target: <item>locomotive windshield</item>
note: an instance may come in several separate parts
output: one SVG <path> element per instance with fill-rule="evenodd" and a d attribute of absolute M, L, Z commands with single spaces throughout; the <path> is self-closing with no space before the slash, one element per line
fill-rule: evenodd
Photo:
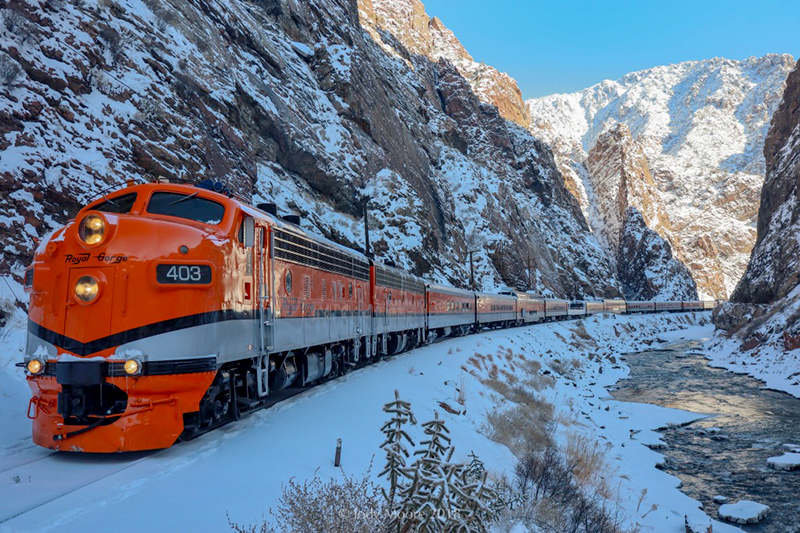
<path fill-rule="evenodd" d="M 111 213 L 124 214 L 129 213 L 137 198 L 137 193 L 131 193 L 112 198 L 106 199 L 95 206 L 89 208 L 93 210 Z"/>
<path fill-rule="evenodd" d="M 218 225 L 222 220 L 225 209 L 223 205 L 213 201 L 198 197 L 196 193 L 188 195 L 177 193 L 157 192 L 152 195 L 147 209 L 148 213 L 172 216 L 202 222 L 207 224 Z"/>

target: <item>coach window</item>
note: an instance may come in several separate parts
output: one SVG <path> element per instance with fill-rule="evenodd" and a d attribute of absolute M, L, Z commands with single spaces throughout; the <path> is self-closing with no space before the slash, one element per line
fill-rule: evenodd
<path fill-rule="evenodd" d="M 285 273 L 284 280 L 284 284 L 285 290 L 287 294 L 291 294 L 292 290 L 292 274 L 291 270 L 287 269 Z"/>
<path fill-rule="evenodd" d="M 189 195 L 177 193 L 157 192 L 151 196 L 147 209 L 148 213 L 172 216 L 214 225 L 220 224 L 224 215 L 225 208 L 222 204 L 196 196 L 197 192 Z"/>
<path fill-rule="evenodd" d="M 91 210 L 120 214 L 125 214 L 130 212 L 137 198 L 136 192 L 123 195 L 107 199 L 97 204 L 88 208 Z"/>

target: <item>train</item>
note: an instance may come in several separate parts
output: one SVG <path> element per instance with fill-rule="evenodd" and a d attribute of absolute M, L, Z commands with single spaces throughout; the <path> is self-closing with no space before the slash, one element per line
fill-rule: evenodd
<path fill-rule="evenodd" d="M 162 449 L 197 436 L 304 389 L 388 356 L 442 339 L 481 331 L 607 313 L 698 311 L 711 308 L 713 302 L 629 302 L 619 299 L 575 301 L 543 297 L 509 288 L 494 294 L 460 289 L 432 282 L 305 230 L 296 217 L 279 217 L 275 204 L 250 205 L 217 183 L 188 184 L 158 182 L 128 185 L 89 203 L 69 222 L 40 243 L 23 279 L 30 298 L 27 345 L 22 366 L 32 393 L 28 408 L 33 441 L 44 448 L 62 451 L 106 453 Z"/>

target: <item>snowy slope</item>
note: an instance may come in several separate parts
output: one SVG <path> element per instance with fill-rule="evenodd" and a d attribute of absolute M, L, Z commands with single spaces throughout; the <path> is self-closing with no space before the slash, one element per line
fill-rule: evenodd
<path fill-rule="evenodd" d="M 653 227 L 672 244 L 678 258 L 688 266 L 704 296 L 728 297 L 744 271 L 755 239 L 754 225 L 765 168 L 762 150 L 770 118 L 779 104 L 785 80 L 794 63 L 792 56 L 772 54 L 763 57 L 737 61 L 719 58 L 668 65 L 629 74 L 616 81 L 605 81 L 577 93 L 552 95 L 527 101 L 532 117 L 531 131 L 553 147 L 566 178 L 587 212 L 593 198 L 585 192 L 587 173 L 582 172 L 589 152 L 602 133 L 618 123 L 627 125 L 634 140 L 642 147 L 661 197 L 662 209 L 670 213 L 672 228 Z"/>
<path fill-rule="evenodd" d="M 611 400 L 605 388 L 628 374 L 619 356 L 659 337 L 665 339 L 706 337 L 711 333 L 705 314 L 631 317 L 601 316 L 582 321 L 537 325 L 445 341 L 401 355 L 322 386 L 196 440 L 158 453 L 103 457 L 53 454 L 36 448 L 18 434 L 1 444 L 0 465 L 4 481 L 18 475 L 20 483 L 0 483 L 0 532 L 104 530 L 112 522 L 117 532 L 156 530 L 189 531 L 226 530 L 226 512 L 237 522 L 256 523 L 279 496 L 281 484 L 291 477 L 339 476 L 332 463 L 336 438 L 343 438 L 343 466 L 348 474 L 361 474 L 373 462 L 373 477 L 382 459 L 378 451 L 385 414 L 380 409 L 397 388 L 423 422 L 432 417 L 434 409 L 446 419 L 457 453 L 464 457 L 473 450 L 494 475 L 511 474 L 515 460 L 511 450 L 485 437 L 486 414 L 510 406 L 481 380 L 492 374 L 521 373 L 520 366 L 526 360 L 538 361 L 555 381 L 534 394 L 555 406 L 560 442 L 579 434 L 601 444 L 609 485 L 620 489 L 613 494 L 627 524 L 641 524 L 643 531 L 683 533 L 684 514 L 697 521 L 707 521 L 696 503 L 678 491 L 678 480 L 655 468 L 662 456 L 646 446 L 660 442 L 656 427 L 684 423 L 702 416 L 643 404 L 629 404 Z M 456 386 L 466 390 L 465 415 L 455 415 L 441 409 L 439 401 L 457 406 Z M 9 419 L 26 420 L 14 404 L 2 402 L 0 408 Z M 1 376 L 3 389 L 21 380 L 21 373 Z M 4 352 L 15 351 L 15 338 L 4 344 Z M 736 531 L 730 527 L 715 523 L 714 531 Z M 639 498 L 647 487 L 647 496 L 640 506 Z M 656 503 L 658 510 L 646 513 Z"/>
<path fill-rule="evenodd" d="M 0 63 L 18 71 L 18 76 L 0 88 L 0 243 L 3 275 L 11 272 L 19 282 L 36 240 L 74 215 L 81 204 L 126 179 L 221 179 L 246 198 L 277 201 L 281 215 L 299 212 L 305 225 L 341 243 L 356 247 L 364 244 L 362 213 L 367 200 L 373 223 L 371 238 L 377 257 L 454 284 L 464 285 L 469 277 L 467 250 L 476 242 L 481 251 L 475 255 L 478 285 L 483 288 L 527 284 L 527 261 L 533 264 L 533 289 L 558 295 L 618 295 L 619 287 L 604 250 L 590 232 L 574 199 L 566 191 L 549 148 L 474 94 L 476 78 L 468 80 L 452 63 L 421 54 L 403 55 L 403 45 L 384 30 L 378 43 L 361 25 L 357 3 L 332 1 L 255 3 L 239 0 L 214 0 L 200 4 L 187 0 L 87 0 L 81 3 L 26 0 L 0 9 Z"/>

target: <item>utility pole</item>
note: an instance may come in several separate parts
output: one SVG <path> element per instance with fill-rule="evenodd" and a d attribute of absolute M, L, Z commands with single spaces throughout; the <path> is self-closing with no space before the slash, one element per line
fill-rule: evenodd
<path fill-rule="evenodd" d="M 370 196 L 365 196 L 364 199 L 363 216 L 364 220 L 365 242 L 365 255 L 370 258 L 371 255 L 370 247 L 369 230 L 368 205 L 371 199 Z"/>
<path fill-rule="evenodd" d="M 531 254 L 528 254 L 526 263 L 527 271 L 527 290 L 530 291 L 532 290 L 532 282 L 531 278 L 532 274 L 532 259 L 530 255 Z"/>
<path fill-rule="evenodd" d="M 468 250 L 470 265 L 470 290 L 475 291 L 474 266 L 473 255 L 477 250 Z"/>

